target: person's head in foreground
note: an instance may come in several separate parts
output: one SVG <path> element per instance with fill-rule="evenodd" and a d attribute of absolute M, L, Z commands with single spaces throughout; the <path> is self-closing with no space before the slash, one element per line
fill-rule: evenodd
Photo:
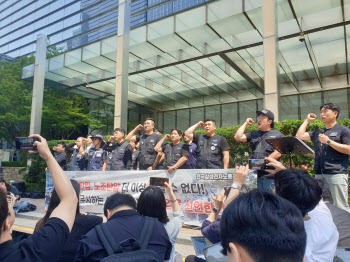
<path fill-rule="evenodd" d="M 7 241 L 12 239 L 11 234 L 12 229 L 11 229 L 13 224 L 14 224 L 15 219 L 15 215 L 12 207 L 9 205 L 8 200 L 6 193 L 6 191 L 2 188 L 0 188 L 0 244 Z"/>
<path fill-rule="evenodd" d="M 130 195 L 129 194 L 115 193 L 107 198 L 104 207 L 104 214 L 108 220 L 109 219 L 116 213 L 116 212 L 124 210 L 136 210 L 136 200 Z"/>
<path fill-rule="evenodd" d="M 248 193 L 240 195 L 224 209 L 220 223 L 221 231 L 221 242 L 223 249 L 222 253 L 228 256 L 228 262 L 299 262 L 304 261 L 304 256 L 306 244 L 306 233 L 304 227 L 303 218 L 301 213 L 295 205 L 273 193 L 261 190 L 253 190 Z"/>
<path fill-rule="evenodd" d="M 308 175 L 308 173 L 304 170 L 285 169 L 280 171 L 276 173 L 274 177 L 275 191 L 278 195 L 288 200 L 297 206 L 305 217 L 307 213 L 314 209 L 320 201 L 322 195 L 322 191 L 321 187 L 317 183 L 316 179 Z"/>
<path fill-rule="evenodd" d="M 142 192 L 138 200 L 137 206 L 137 210 L 141 215 L 151 217 L 157 218 L 160 222 L 164 224 L 168 222 L 169 220 L 166 210 L 166 203 L 164 194 L 160 188 L 158 187 L 153 186 L 149 186 Z"/>

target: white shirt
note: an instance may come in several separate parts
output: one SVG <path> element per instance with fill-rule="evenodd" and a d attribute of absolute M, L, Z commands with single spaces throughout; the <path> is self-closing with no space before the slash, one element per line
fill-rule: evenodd
<path fill-rule="evenodd" d="M 305 256 L 305 262 L 329 262 L 333 261 L 334 256 L 337 246 L 339 235 L 336 227 L 333 221 L 332 216 L 329 210 L 323 201 L 321 200 L 317 206 L 313 210 L 308 213 L 310 220 L 304 222 L 304 224 L 307 236 L 307 242 Z"/>

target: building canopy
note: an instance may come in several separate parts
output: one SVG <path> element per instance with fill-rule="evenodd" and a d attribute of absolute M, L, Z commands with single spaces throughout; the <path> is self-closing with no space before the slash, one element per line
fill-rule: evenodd
<path fill-rule="evenodd" d="M 204 5 L 134 28 L 130 31 L 128 100 L 161 111 L 234 102 L 238 101 L 262 98 L 264 93 L 264 72 L 262 0 L 218 0 L 208 2 Z M 279 46 L 280 84 L 281 95 L 294 94 L 348 86 L 349 82 L 348 50 L 350 29 L 350 0 L 292 0 L 279 0 L 277 6 Z M 115 35 L 70 51 L 46 60 L 45 85 L 114 105 L 117 39 Z M 33 79 L 34 65 L 30 65 L 22 69 L 22 78 L 28 80 Z M 300 41 L 300 32 L 304 32 L 303 41 Z"/>

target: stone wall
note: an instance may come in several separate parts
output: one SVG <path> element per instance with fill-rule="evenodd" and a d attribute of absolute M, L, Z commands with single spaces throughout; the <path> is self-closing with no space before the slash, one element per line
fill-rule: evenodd
<path fill-rule="evenodd" d="M 5 180 L 5 181 L 9 183 L 12 180 L 16 182 L 19 182 L 24 181 L 23 178 L 25 172 L 19 173 L 19 170 L 24 168 L 22 167 L 3 167 L 3 177 Z"/>

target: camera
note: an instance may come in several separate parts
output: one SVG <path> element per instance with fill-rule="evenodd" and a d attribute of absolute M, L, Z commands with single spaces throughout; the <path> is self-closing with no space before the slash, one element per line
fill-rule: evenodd
<path fill-rule="evenodd" d="M 301 32 L 300 35 L 299 40 L 300 42 L 304 42 L 305 40 L 304 32 Z"/>

